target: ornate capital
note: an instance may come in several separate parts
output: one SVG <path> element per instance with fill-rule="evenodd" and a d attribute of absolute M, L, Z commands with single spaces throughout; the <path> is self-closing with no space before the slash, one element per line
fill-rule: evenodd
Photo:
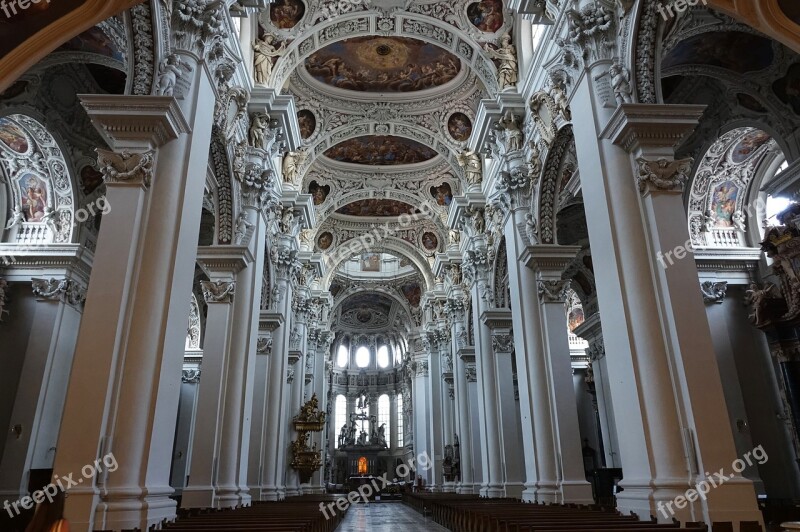
<path fill-rule="evenodd" d="M 602 337 L 598 337 L 590 342 L 587 350 L 587 354 L 592 362 L 602 359 L 605 355 L 605 351 L 604 344 Z"/>
<path fill-rule="evenodd" d="M 477 376 L 476 367 L 474 363 L 467 363 L 465 366 L 465 370 L 466 378 L 467 382 L 477 382 Z"/>
<path fill-rule="evenodd" d="M 694 160 L 690 158 L 678 160 L 670 160 L 663 158 L 653 161 L 643 158 L 637 158 L 639 174 L 637 180 L 639 190 L 643 195 L 654 192 L 682 193 L 692 167 Z"/>
<path fill-rule="evenodd" d="M 567 13 L 569 24 L 568 40 L 582 50 L 584 60 L 589 65 L 600 60 L 609 59 L 614 56 L 614 23 L 616 15 L 600 3 L 588 4 L 579 10 L 570 9 Z"/>
<path fill-rule="evenodd" d="M 515 166 L 506 171 L 500 173 L 496 188 L 501 192 L 501 196 L 500 205 L 503 210 L 527 205 L 530 201 L 531 195 L 531 167 L 526 164 Z"/>
<path fill-rule="evenodd" d="M 297 258 L 297 251 L 287 246 L 278 243 L 271 251 L 271 257 L 277 277 L 285 280 L 289 280 L 294 277 L 301 267 L 301 264 Z"/>
<path fill-rule="evenodd" d="M 201 369 L 183 369 L 182 372 L 182 383 L 195 384 L 199 383 L 201 375 Z"/>
<path fill-rule="evenodd" d="M 500 353 L 511 353 L 514 349 L 514 340 L 512 334 L 507 334 L 502 333 L 498 334 L 492 334 L 492 348 L 495 354 Z"/>
<path fill-rule="evenodd" d="M 201 281 L 201 287 L 206 304 L 217 303 L 231 303 L 235 292 L 235 282 L 231 282 L 219 281 L 215 282 L 209 281 Z"/>
<path fill-rule="evenodd" d="M 464 259 L 462 263 L 462 268 L 465 278 L 465 282 L 471 284 L 478 280 L 488 278 L 491 267 L 491 262 L 489 258 L 487 249 L 483 248 L 475 250 L 468 250 L 465 252 Z"/>
<path fill-rule="evenodd" d="M 214 0 L 184 0 L 172 3 L 172 26 L 175 44 L 175 48 L 195 53 L 198 57 L 203 58 L 216 46 L 221 46 L 223 41 L 228 35 L 225 25 L 225 14 L 223 10 L 227 4 Z"/>
<path fill-rule="evenodd" d="M 98 148 L 98 165 L 104 177 L 104 181 L 108 184 L 119 184 L 149 188 L 152 182 L 155 151 L 137 152 L 132 153 L 127 151 L 119 153 Z"/>
<path fill-rule="evenodd" d="M 258 338 L 257 342 L 256 351 L 259 354 L 263 354 L 267 355 L 271 354 L 273 341 L 272 338 L 262 337 L 263 338 Z"/>
<path fill-rule="evenodd" d="M 706 281 L 701 284 L 701 291 L 705 304 L 721 304 L 724 300 L 726 295 L 728 282 L 720 282 Z"/>
<path fill-rule="evenodd" d="M 67 279 L 46 279 L 34 278 L 32 281 L 32 289 L 33 293 L 37 298 L 45 300 L 57 301 L 71 305 L 76 306 L 83 304 L 86 298 L 86 290 L 74 281 Z"/>
<path fill-rule="evenodd" d="M 414 363 L 415 377 L 427 377 L 429 374 L 429 362 L 425 360 L 421 360 Z"/>
<path fill-rule="evenodd" d="M 290 368 L 288 369 L 287 370 L 286 383 L 288 384 L 292 384 L 294 380 L 295 376 L 295 370 L 291 368 Z"/>
<path fill-rule="evenodd" d="M 566 297 L 565 292 L 568 286 L 568 281 L 546 281 L 540 280 L 537 282 L 538 286 L 538 292 L 540 300 L 540 303 L 563 303 Z"/>

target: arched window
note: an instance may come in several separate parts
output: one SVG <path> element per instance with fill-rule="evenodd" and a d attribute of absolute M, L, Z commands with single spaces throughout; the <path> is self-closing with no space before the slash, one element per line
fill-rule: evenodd
<path fill-rule="evenodd" d="M 389 351 L 387 345 L 381 345 L 377 352 L 377 362 L 380 368 L 384 368 L 388 367 L 389 363 Z"/>
<path fill-rule="evenodd" d="M 363 368 L 368 366 L 370 362 L 370 353 L 367 347 L 362 346 L 357 349 L 356 354 L 356 359 L 355 357 L 356 364 L 359 368 Z"/>
<path fill-rule="evenodd" d="M 347 366 L 348 360 L 348 348 L 344 345 L 340 345 L 338 349 L 337 357 L 336 362 L 338 367 L 343 368 Z"/>
<path fill-rule="evenodd" d="M 385 425 L 384 430 L 385 430 L 384 435 L 388 447 L 390 444 L 390 409 L 391 409 L 389 396 L 383 393 L 378 400 L 378 426 Z"/>
<path fill-rule="evenodd" d="M 403 438 L 404 436 L 403 413 L 403 396 L 398 394 L 397 399 L 397 414 L 398 418 L 397 425 L 397 446 L 401 448 L 404 444 Z"/>
<path fill-rule="evenodd" d="M 395 352 L 394 361 L 396 365 L 401 365 L 403 361 L 403 349 L 402 345 L 399 341 L 395 347 Z"/>
<path fill-rule="evenodd" d="M 335 402 L 335 427 L 337 431 L 340 431 L 342 427 L 347 424 L 347 402 L 345 396 L 340 394 L 336 397 Z M 337 437 L 336 444 L 337 449 L 339 445 L 338 438 Z"/>

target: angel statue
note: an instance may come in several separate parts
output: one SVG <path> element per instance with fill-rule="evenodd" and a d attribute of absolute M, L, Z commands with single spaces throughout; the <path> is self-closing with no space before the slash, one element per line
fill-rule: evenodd
<path fill-rule="evenodd" d="M 246 213 L 242 212 L 238 218 L 236 224 L 234 239 L 235 245 L 241 245 L 245 242 L 245 238 L 248 232 L 255 225 L 248 221 Z"/>
<path fill-rule="evenodd" d="M 159 75 L 156 86 L 156 93 L 160 96 L 173 96 L 178 80 L 182 73 L 182 62 L 180 58 L 177 54 L 171 54 L 160 66 L 159 71 Z"/>
<path fill-rule="evenodd" d="M 619 58 L 615 58 L 613 63 L 609 70 L 609 74 L 611 78 L 611 84 L 618 104 L 631 103 L 633 100 L 632 96 L 633 92 L 630 82 L 630 74 L 626 68 L 621 63 Z"/>
<path fill-rule="evenodd" d="M 264 39 L 258 39 L 253 43 L 254 55 L 254 71 L 255 83 L 261 85 L 267 85 L 272 72 L 273 64 L 273 57 L 278 57 L 286 50 L 286 41 L 282 42 L 278 49 L 274 45 L 275 35 L 267 34 Z"/>
<path fill-rule="evenodd" d="M 307 155 L 305 151 L 300 150 L 287 153 L 284 158 L 283 163 L 283 182 L 288 184 L 297 185 L 296 180 L 298 176 L 300 167 L 301 167 L 305 160 Z"/>
<path fill-rule="evenodd" d="M 11 219 L 8 222 L 5 228 L 7 231 L 15 226 L 23 223 L 25 220 L 21 205 L 17 205 L 14 209 Z"/>
<path fill-rule="evenodd" d="M 482 166 L 480 156 L 474 151 L 465 151 L 457 155 L 457 160 L 460 166 L 464 169 L 466 179 L 468 186 L 480 185 L 482 181 Z"/>
<path fill-rule="evenodd" d="M 504 90 L 508 88 L 512 88 L 516 85 L 518 77 L 517 70 L 518 64 L 515 46 L 511 42 L 511 35 L 505 34 L 501 39 L 501 45 L 495 50 L 486 45 L 484 49 L 489 56 L 499 62 L 498 69 L 498 81 L 500 90 Z"/>

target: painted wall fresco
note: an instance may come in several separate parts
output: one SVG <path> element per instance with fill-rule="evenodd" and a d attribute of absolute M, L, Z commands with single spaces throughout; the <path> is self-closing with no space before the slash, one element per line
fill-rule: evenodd
<path fill-rule="evenodd" d="M 304 139 L 311 137 L 316 129 L 317 124 L 315 115 L 309 110 L 300 110 L 297 115 L 300 128 L 301 137 Z"/>
<path fill-rule="evenodd" d="M 339 208 L 336 213 L 345 215 L 356 216 L 362 216 L 391 217 L 407 214 L 408 215 L 421 212 L 411 205 L 396 200 L 376 199 L 368 199 L 354 202 Z"/>
<path fill-rule="evenodd" d="M 312 181 L 309 185 L 308 192 L 312 197 L 314 205 L 321 205 L 326 200 L 328 195 L 330 192 L 330 186 L 324 185 L 326 186 L 319 185 L 316 181 Z"/>
<path fill-rule="evenodd" d="M 455 78 L 461 67 L 461 61 L 450 53 L 432 44 L 406 37 L 390 37 L 368 36 L 347 39 L 327 46 L 307 58 L 305 64 L 307 71 L 320 82 L 342 89 L 370 92 L 405 92 L 422 90 L 443 85 Z"/>
<path fill-rule="evenodd" d="M 87 195 L 93 193 L 103 182 L 103 174 L 89 165 L 85 165 L 79 172 L 83 193 Z"/>
<path fill-rule="evenodd" d="M 434 233 L 430 232 L 425 232 L 422 236 L 422 244 L 425 249 L 429 251 L 437 250 L 438 246 L 438 238 Z"/>
<path fill-rule="evenodd" d="M 730 31 L 706 33 L 688 38 L 680 43 L 663 58 L 662 65 L 663 70 L 682 65 L 708 65 L 727 69 L 741 74 L 765 69 L 771 64 L 774 58 L 773 43 L 768 39 L 747 33 Z"/>
<path fill-rule="evenodd" d="M 451 204 L 453 197 L 452 191 L 450 185 L 447 183 L 440 184 L 442 185 L 432 187 L 430 188 L 431 195 L 435 200 L 438 205 L 443 206 L 448 206 Z"/>
<path fill-rule="evenodd" d="M 105 56 L 120 62 L 124 60 L 123 53 L 116 47 L 111 39 L 98 27 L 93 27 L 70 40 L 57 49 L 57 51 L 62 51 L 85 52 Z"/>
<path fill-rule="evenodd" d="M 381 255 L 376 253 L 363 253 L 360 260 L 361 272 L 381 272 Z"/>
<path fill-rule="evenodd" d="M 473 126 L 469 117 L 463 113 L 457 112 L 450 116 L 448 120 L 448 130 L 451 137 L 460 142 L 465 142 L 470 138 Z"/>
<path fill-rule="evenodd" d="M 278 0 L 270 6 L 270 19 L 275 27 L 282 29 L 289 29 L 295 27 L 305 14 L 306 9 L 304 3 L 299 0 Z"/>
<path fill-rule="evenodd" d="M 26 154 L 31 147 L 24 132 L 19 125 L 7 118 L 0 118 L 0 141 L 7 147 L 17 153 L 22 154 Z"/>
<path fill-rule="evenodd" d="M 422 291 L 421 286 L 417 283 L 409 283 L 401 286 L 401 291 L 412 307 L 418 307 L 420 303 L 421 299 Z"/>
<path fill-rule="evenodd" d="M 733 227 L 732 216 L 736 209 L 736 203 L 739 192 L 739 187 L 731 181 L 726 181 L 716 186 L 713 192 L 711 208 L 712 214 L 715 221 L 715 226 L 723 228 Z"/>
<path fill-rule="evenodd" d="M 26 221 L 31 222 L 40 222 L 44 216 L 48 198 L 47 185 L 41 178 L 31 173 L 27 173 L 22 176 L 19 181 L 21 193 L 20 197 L 20 201 Z"/>
<path fill-rule="evenodd" d="M 575 307 L 570 310 L 568 317 L 568 327 L 571 332 L 573 331 L 585 321 L 584 312 L 582 307 Z"/>
<path fill-rule="evenodd" d="M 495 33 L 503 24 L 503 6 L 501 0 L 484 0 L 479 2 L 474 2 L 467 7 L 467 14 L 471 23 L 483 32 Z"/>
<path fill-rule="evenodd" d="M 731 150 L 731 161 L 736 164 L 740 164 L 748 159 L 763 145 L 768 142 L 771 138 L 769 134 L 760 130 L 756 130 L 748 134 L 739 141 Z"/>
<path fill-rule="evenodd" d="M 318 238 L 317 243 L 319 248 L 323 250 L 329 249 L 333 242 L 333 237 L 332 233 L 328 232 L 323 232 Z"/>
<path fill-rule="evenodd" d="M 394 136 L 364 136 L 342 142 L 328 149 L 323 155 L 335 160 L 348 163 L 374 165 L 390 165 L 409 164 L 423 162 L 431 159 L 437 155 L 436 151 L 413 140 Z"/>
<path fill-rule="evenodd" d="M 391 310 L 393 302 L 388 297 L 375 293 L 362 293 L 349 297 L 343 304 L 343 309 L 355 309 L 371 310 L 382 313 L 388 316 Z"/>

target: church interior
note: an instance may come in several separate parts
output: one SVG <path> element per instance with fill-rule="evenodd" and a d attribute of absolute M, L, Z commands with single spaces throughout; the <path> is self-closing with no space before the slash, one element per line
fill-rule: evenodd
<path fill-rule="evenodd" d="M 634 531 L 677 529 L 742 532 L 800 530 L 800 2 L 791 0 L 4 0 L 0 5 L 0 429 L 0 531 L 32 531 L 50 515 L 75 531 L 350 531 L 413 530 Z"/>

